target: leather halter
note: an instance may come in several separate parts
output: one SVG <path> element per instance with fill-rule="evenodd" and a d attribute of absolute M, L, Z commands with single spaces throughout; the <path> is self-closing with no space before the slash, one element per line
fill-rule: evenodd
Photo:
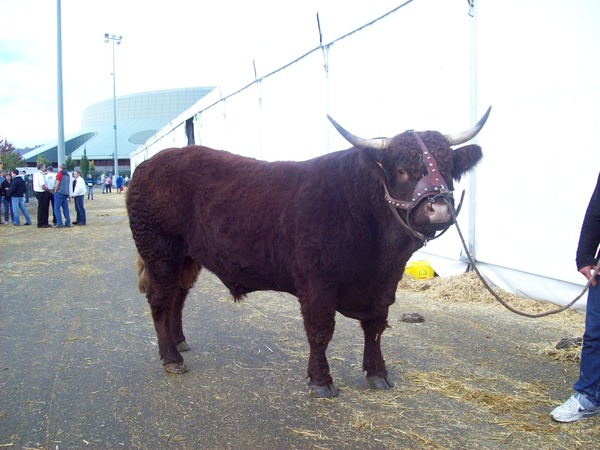
<path fill-rule="evenodd" d="M 448 190 L 448 185 L 439 171 L 434 157 L 429 151 L 419 136 L 413 129 L 409 131 L 415 138 L 421 151 L 421 161 L 425 169 L 426 173 L 417 183 L 410 201 L 395 199 L 390 194 L 384 181 L 385 199 L 389 205 L 395 217 L 404 229 L 418 239 L 425 243 L 431 240 L 440 237 L 454 222 L 450 222 L 439 234 L 429 237 L 414 230 L 410 223 L 410 212 L 425 199 L 433 203 L 437 198 L 441 198 L 451 206 L 455 205 L 452 191 Z M 406 221 L 403 220 L 398 213 L 397 209 L 407 210 Z M 464 195 L 463 191 L 458 209 L 456 215 L 459 213 Z"/>

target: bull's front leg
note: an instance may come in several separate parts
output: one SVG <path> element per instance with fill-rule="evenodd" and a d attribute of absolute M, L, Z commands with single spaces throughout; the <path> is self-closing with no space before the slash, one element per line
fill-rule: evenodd
<path fill-rule="evenodd" d="M 339 395 L 339 389 L 334 385 L 326 355 L 327 347 L 333 336 L 335 325 L 335 308 L 312 302 L 305 302 L 301 299 L 300 301 L 304 324 L 310 349 L 308 365 L 308 371 L 309 384 L 313 392 L 317 395 L 321 397 L 331 398 Z"/>
<path fill-rule="evenodd" d="M 370 320 L 362 320 L 361 325 L 363 329 L 365 341 L 363 359 L 363 369 L 366 373 L 367 380 L 370 386 L 375 389 L 384 390 L 392 388 L 395 384 L 389 380 L 387 371 L 381 349 L 381 337 L 383 332 L 387 326 L 387 319 L 383 317 Z"/>

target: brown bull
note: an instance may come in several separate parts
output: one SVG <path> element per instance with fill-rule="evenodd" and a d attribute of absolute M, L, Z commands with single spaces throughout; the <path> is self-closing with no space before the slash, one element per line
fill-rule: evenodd
<path fill-rule="evenodd" d="M 478 145 L 467 145 L 457 149 L 450 147 L 467 142 L 479 132 L 489 113 L 489 109 L 476 126 L 460 135 L 449 136 L 433 131 L 403 133 L 392 138 L 367 140 L 355 136 L 331 121 L 354 147 L 301 162 L 264 162 L 200 146 L 173 148 L 162 151 L 137 167 L 127 195 L 127 206 L 132 233 L 138 250 L 139 289 L 147 295 L 158 338 L 159 352 L 166 370 L 171 373 L 187 372 L 180 351 L 190 350 L 182 329 L 182 311 L 186 297 L 203 267 L 217 275 L 236 300 L 253 291 L 272 290 L 287 292 L 298 297 L 310 348 L 308 367 L 309 384 L 318 395 L 327 397 L 339 395 L 330 373 L 325 351 L 334 333 L 336 312 L 360 321 L 364 334 L 363 367 L 370 385 L 378 390 L 391 388 L 380 346 L 381 335 L 387 326 L 388 309 L 394 302 L 397 285 L 412 254 L 438 233 L 453 224 L 448 205 L 452 203 L 453 180 L 458 180 L 481 160 L 482 152 Z M 173 174 L 165 183 L 165 173 Z"/>

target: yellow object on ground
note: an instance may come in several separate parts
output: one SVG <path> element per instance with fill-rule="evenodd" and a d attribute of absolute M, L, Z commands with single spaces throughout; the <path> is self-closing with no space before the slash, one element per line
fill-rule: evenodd
<path fill-rule="evenodd" d="M 408 263 L 405 269 L 405 273 L 411 275 L 414 279 L 419 280 L 425 280 L 430 279 L 434 277 L 434 271 L 428 262 L 422 260 L 420 261 L 414 261 Z"/>

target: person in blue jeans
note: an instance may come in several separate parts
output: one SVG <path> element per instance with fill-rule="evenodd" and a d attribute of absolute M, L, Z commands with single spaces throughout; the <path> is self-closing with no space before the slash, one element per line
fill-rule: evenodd
<path fill-rule="evenodd" d="M 29 225 L 33 224 L 24 204 L 24 197 L 26 190 L 25 182 L 19 174 L 18 170 L 14 169 L 12 172 L 12 178 L 9 189 L 6 193 L 11 198 L 13 214 L 13 226 L 20 226 L 19 210 L 22 212 L 26 222 L 25 225 Z"/>
<path fill-rule="evenodd" d="M 600 285 L 598 281 L 599 274 L 594 271 L 600 256 L 598 250 L 600 246 L 600 174 L 596 186 L 586 211 L 580 234 L 579 242 L 576 254 L 576 262 L 578 270 L 590 281 L 587 300 L 585 323 L 581 356 L 579 378 L 574 385 L 575 394 L 570 397 L 567 401 L 553 410 L 550 416 L 557 422 L 572 422 L 600 414 Z"/>
<path fill-rule="evenodd" d="M 57 221 L 56 228 L 70 227 L 71 225 L 70 215 L 68 203 L 72 189 L 70 176 L 66 169 L 66 165 L 64 163 L 60 165 L 60 170 L 57 174 L 54 189 L 54 214 Z M 65 218 L 65 224 L 63 225 L 61 213 L 61 207 Z"/>
<path fill-rule="evenodd" d="M 94 188 L 96 183 L 91 174 L 89 173 L 88 173 L 86 181 L 87 191 L 87 200 L 94 200 Z"/>
<path fill-rule="evenodd" d="M 73 173 L 74 178 L 73 187 L 72 197 L 74 201 L 75 209 L 77 215 L 76 219 L 73 223 L 73 225 L 77 225 L 86 226 L 86 213 L 84 205 L 84 198 L 86 190 L 86 186 L 84 181 L 80 170 L 76 169 Z"/>

